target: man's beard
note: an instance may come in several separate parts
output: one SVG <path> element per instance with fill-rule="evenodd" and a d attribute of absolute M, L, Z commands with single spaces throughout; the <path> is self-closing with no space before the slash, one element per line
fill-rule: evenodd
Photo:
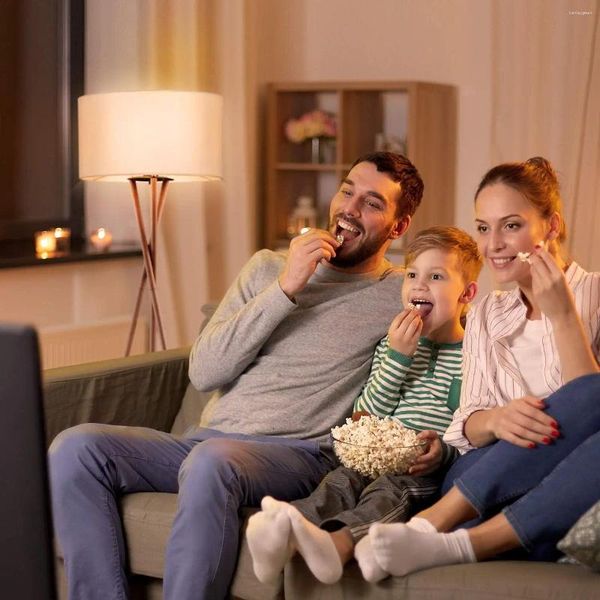
<path fill-rule="evenodd" d="M 381 248 L 389 238 L 394 225 L 390 225 L 388 229 L 381 232 L 374 238 L 368 239 L 361 243 L 354 249 L 348 251 L 344 247 L 345 241 L 339 249 L 336 256 L 330 260 L 330 264 L 336 267 L 343 268 L 348 268 L 356 266 L 370 258 L 379 252 Z M 329 230 L 334 232 L 337 216 L 330 225 Z M 364 235 L 364 231 L 361 229 L 361 235 Z"/>

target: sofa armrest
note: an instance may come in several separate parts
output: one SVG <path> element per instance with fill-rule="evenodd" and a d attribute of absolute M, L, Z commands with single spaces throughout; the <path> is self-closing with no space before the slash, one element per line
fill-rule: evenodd
<path fill-rule="evenodd" d="M 89 422 L 149 427 L 169 432 L 189 382 L 187 373 L 190 347 L 177 349 L 48 370 L 43 372 L 44 403 L 46 426 L 46 436 L 49 444 L 60 431 L 77 424 Z"/>

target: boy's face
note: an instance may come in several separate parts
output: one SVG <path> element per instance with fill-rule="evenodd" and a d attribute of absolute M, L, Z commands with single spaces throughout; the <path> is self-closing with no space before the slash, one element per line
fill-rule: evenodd
<path fill-rule="evenodd" d="M 402 289 L 402 301 L 405 307 L 410 303 L 416 305 L 423 321 L 422 335 L 436 341 L 442 342 L 452 335 L 460 325 L 460 318 L 464 306 L 468 300 L 463 297 L 466 286 L 455 252 L 438 249 L 430 249 L 422 252 L 407 267 Z"/>

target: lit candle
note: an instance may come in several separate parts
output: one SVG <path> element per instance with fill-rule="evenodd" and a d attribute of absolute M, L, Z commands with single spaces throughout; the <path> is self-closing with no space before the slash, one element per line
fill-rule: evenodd
<path fill-rule="evenodd" d="M 68 252 L 70 249 L 70 244 L 71 230 L 68 228 L 63 228 L 59 227 L 54 229 L 54 236 L 56 240 L 56 250 L 59 252 Z"/>
<path fill-rule="evenodd" d="M 92 233 L 90 237 L 91 243 L 96 250 L 101 251 L 106 251 L 110 246 L 112 242 L 112 235 L 109 231 L 104 228 L 99 228 Z"/>
<path fill-rule="evenodd" d="M 56 239 L 53 231 L 40 231 L 35 233 L 35 242 L 36 256 L 39 258 L 45 259 L 53 256 L 56 250 Z"/>

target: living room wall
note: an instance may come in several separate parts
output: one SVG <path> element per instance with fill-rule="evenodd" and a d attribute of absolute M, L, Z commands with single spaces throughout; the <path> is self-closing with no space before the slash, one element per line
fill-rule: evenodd
<path fill-rule="evenodd" d="M 472 200 L 478 180 L 490 165 L 491 87 L 492 0 L 375 0 L 369 3 L 358 0 L 303 0 L 296 2 L 279 2 L 275 0 L 259 0 L 253 16 L 262 33 L 257 45 L 257 81 L 259 93 L 263 91 L 265 83 L 271 81 L 322 80 L 414 80 L 444 83 L 456 86 L 458 91 L 458 138 L 455 223 L 469 231 L 473 231 Z M 483 274 L 483 291 L 491 285 Z"/>

